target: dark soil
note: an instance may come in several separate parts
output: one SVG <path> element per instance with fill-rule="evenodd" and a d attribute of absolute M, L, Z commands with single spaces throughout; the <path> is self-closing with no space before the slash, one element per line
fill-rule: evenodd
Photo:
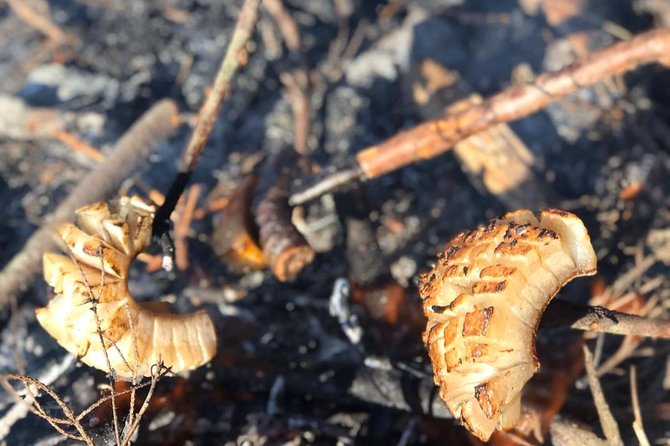
<path fill-rule="evenodd" d="M 169 298 L 180 312 L 203 306 L 216 322 L 220 350 L 212 363 L 185 376 L 161 379 L 135 444 L 157 445 L 396 444 L 478 444 L 445 414 L 435 417 L 416 404 L 417 388 L 432 388 L 432 372 L 420 338 L 424 323 L 414 281 L 451 237 L 506 211 L 506 206 L 465 174 L 450 152 L 335 195 L 330 195 L 305 206 L 305 228 L 318 256 L 293 283 L 279 283 L 269 271 L 242 273 L 217 259 L 209 240 L 218 219 L 210 214 L 192 224 L 187 271 L 147 273 L 139 261 L 130 287 L 140 299 Z M 280 75 L 302 64 L 310 71 L 311 126 L 308 140 L 309 158 L 325 168 L 344 165 L 356 151 L 425 120 L 427 111 L 414 101 L 419 63 L 428 58 L 457 73 L 472 91 L 487 96 L 509 86 L 522 63 L 536 74 L 569 63 L 575 55 L 559 41 L 579 31 L 595 49 L 618 40 L 608 31 L 613 23 L 634 34 L 660 23 L 664 11 L 639 7 L 652 1 L 588 1 L 583 11 L 569 21 L 551 25 L 541 8 L 533 13 L 530 1 L 420 1 L 286 0 L 284 4 L 299 27 L 303 47 L 299 56 L 289 54 L 273 19 L 262 9 L 249 63 L 238 75 L 192 181 L 208 193 L 216 187 L 225 196 L 241 180 L 252 157 L 275 155 L 293 144 L 293 114 Z M 73 116 L 67 130 L 106 153 L 124 130 L 154 102 L 166 97 L 176 100 L 183 114 L 196 113 L 214 77 L 239 12 L 240 1 L 178 0 L 51 0 L 49 16 L 72 40 L 55 48 L 43 34 L 20 20 L 8 4 L 0 4 L 0 94 Z M 611 285 L 645 256 L 656 255 L 659 260 L 625 288 L 650 305 L 654 317 L 666 317 L 670 306 L 670 262 L 650 233 L 669 234 L 670 220 L 670 71 L 649 65 L 614 81 L 577 93 L 511 126 L 538 159 L 535 171 L 556 192 L 535 204 L 562 208 L 578 214 L 588 226 L 599 260 L 599 275 L 566 287 L 559 298 L 585 303 L 600 285 Z M 53 138 L 0 134 L 0 265 L 7 263 L 94 162 Z M 629 365 L 637 365 L 644 426 L 653 445 L 670 441 L 669 342 L 645 340 L 601 380 L 626 444 L 635 444 L 630 408 Z M 0 372 L 17 372 L 16 351 L 25 365 L 25 374 L 42 379 L 67 359 L 65 351 L 36 323 L 33 308 L 45 305 L 51 292 L 39 277 L 1 319 Z M 146 195 L 151 188 L 166 192 L 176 172 L 178 156 L 190 132 L 183 127 L 178 136 L 158 147 L 142 168 L 123 185 L 123 192 Z M 104 373 L 74 363 L 62 370 L 51 386 L 79 411 L 99 398 L 98 385 L 109 383 Z M 350 278 L 354 285 L 351 306 L 363 330 L 363 340 L 354 346 L 327 307 L 337 278 Z M 14 424 L 0 445 L 66 444 L 44 420 L 30 414 Z M 602 436 L 589 390 L 581 371 L 576 385 L 569 385 L 560 416 L 581 422 Z M 542 331 L 537 350 L 546 375 L 569 366 L 552 356 L 573 344 L 579 336 L 566 330 Z M 111 413 L 102 407 L 84 425 L 100 444 L 112 444 Z M 588 346 L 599 349 L 602 363 L 617 350 L 622 338 L 607 335 L 600 341 L 590 336 Z M 462 96 L 462 91 L 443 90 L 439 108 Z M 0 419 L 14 404 L 5 392 L 0 395 Z M 359 257 L 352 249 L 362 237 L 366 247 Z M 625 193 L 639 183 L 643 187 L 631 197 Z M 541 383 L 528 392 L 542 393 Z"/>

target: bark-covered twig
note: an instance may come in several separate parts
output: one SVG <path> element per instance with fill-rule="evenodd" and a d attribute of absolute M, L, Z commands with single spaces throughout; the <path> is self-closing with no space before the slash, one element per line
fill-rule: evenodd
<path fill-rule="evenodd" d="M 564 325 L 575 329 L 621 335 L 633 335 L 647 337 L 670 339 L 670 321 L 652 319 L 609 310 L 603 307 L 580 306 L 558 299 L 549 304 L 542 323 L 554 325 Z"/>
<path fill-rule="evenodd" d="M 46 250 L 55 246 L 53 235 L 54 227 L 59 223 L 72 220 L 76 209 L 90 203 L 103 200 L 118 187 L 120 183 L 130 175 L 149 154 L 158 143 L 170 137 L 176 131 L 178 111 L 175 103 L 169 100 L 163 100 L 156 104 L 136 121 L 117 143 L 105 161 L 99 164 L 76 185 L 68 196 L 53 213 L 46 217 L 44 225 L 31 236 L 22 249 L 5 267 L 0 273 L 0 310 L 4 309 L 12 296 L 16 296 L 25 287 L 30 284 L 41 267 L 41 256 Z"/>
<path fill-rule="evenodd" d="M 154 238 L 161 240 L 166 237 L 170 226 L 169 219 L 198 161 L 216 121 L 221 106 L 231 90 L 231 82 L 239 68 L 245 64 L 248 57 L 245 48 L 254 30 L 257 20 L 260 0 L 245 0 L 229 44 L 211 90 L 207 96 L 199 112 L 198 121 L 190 139 L 181 156 L 177 175 L 166 196 L 165 202 L 158 210 L 155 217 L 153 231 Z"/>
<path fill-rule="evenodd" d="M 328 175 L 306 188 L 295 193 L 291 198 L 291 204 L 301 204 L 338 187 L 354 178 L 363 181 L 375 178 L 419 160 L 431 158 L 445 152 L 458 142 L 467 137 L 498 124 L 515 120 L 534 113 L 566 95 L 599 82 L 608 76 L 620 74 L 651 62 L 659 62 L 665 65 L 670 65 L 670 30 L 653 30 L 639 35 L 628 41 L 618 43 L 596 52 L 564 69 L 544 74 L 531 83 L 511 87 L 478 104 L 440 119 L 425 122 L 409 130 L 402 132 L 379 144 L 364 149 L 357 154 L 352 166 L 333 175 Z"/>

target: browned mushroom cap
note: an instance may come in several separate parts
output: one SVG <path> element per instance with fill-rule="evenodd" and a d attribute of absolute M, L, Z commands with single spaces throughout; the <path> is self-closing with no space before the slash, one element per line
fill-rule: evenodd
<path fill-rule="evenodd" d="M 539 367 L 535 354 L 535 337 L 537 326 L 546 306 L 560 288 L 575 277 L 595 274 L 596 258 L 586 229 L 577 215 L 550 208 L 539 213 L 539 219 L 529 210 L 514 211 L 490 222 L 487 226 L 457 235 L 446 247 L 434 269 L 421 277 L 420 288 L 424 311 L 428 321 L 424 336 L 433 366 L 435 383 L 440 386 L 440 395 L 454 416 L 478 437 L 486 442 L 495 429 L 508 429 L 515 425 L 519 417 L 521 389 Z"/>
<path fill-rule="evenodd" d="M 43 258 L 45 280 L 53 287 L 56 295 L 47 306 L 36 310 L 37 321 L 66 349 L 79 356 L 83 363 L 108 372 L 111 367 L 118 377 L 150 376 L 154 365 L 162 362 L 175 373 L 195 368 L 208 362 L 216 352 L 216 335 L 211 319 L 204 311 L 184 315 L 171 313 L 170 308 L 159 311 L 157 303 L 136 303 L 128 289 L 128 270 L 132 259 L 150 243 L 152 221 L 155 208 L 136 197 L 123 197 L 109 203 L 96 203 L 77 210 L 77 224 L 65 224 L 58 227 L 58 231 L 70 253 L 70 257 L 47 252 Z M 101 343 L 98 326 L 103 334 Z"/>

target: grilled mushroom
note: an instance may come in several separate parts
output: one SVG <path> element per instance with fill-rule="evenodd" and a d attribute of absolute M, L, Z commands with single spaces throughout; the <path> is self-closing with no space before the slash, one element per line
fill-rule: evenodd
<path fill-rule="evenodd" d="M 133 258 L 150 244 L 154 207 L 138 198 L 122 197 L 114 201 L 91 204 L 76 211 L 77 225 L 66 223 L 56 228 L 69 251 L 69 256 L 46 252 L 43 257 L 44 277 L 57 295 L 46 306 L 35 311 L 38 321 L 65 349 L 78 356 L 85 364 L 106 371 L 112 370 L 118 377 L 150 376 L 152 367 L 161 362 L 175 373 L 201 366 L 212 358 L 216 350 L 216 336 L 213 324 L 206 312 L 201 311 L 191 314 L 173 314 L 168 304 L 153 302 L 136 302 L 128 288 L 128 271 Z"/>
<path fill-rule="evenodd" d="M 424 336 L 433 366 L 434 380 L 440 388 L 440 395 L 454 416 L 480 439 L 487 441 L 495 429 L 510 429 L 519 420 L 521 389 L 540 366 L 535 353 L 535 337 L 538 324 L 545 308 L 562 286 L 576 277 L 591 275 L 596 272 L 596 258 L 586 228 L 577 216 L 560 210 L 550 209 L 540 212 L 538 219 L 530 210 L 514 211 L 490 222 L 487 226 L 457 235 L 446 247 L 434 269 L 421 277 L 420 290 L 424 311 L 428 321 Z"/>

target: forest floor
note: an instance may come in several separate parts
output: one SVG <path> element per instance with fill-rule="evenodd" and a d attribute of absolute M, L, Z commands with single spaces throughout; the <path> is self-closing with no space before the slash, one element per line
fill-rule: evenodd
<path fill-rule="evenodd" d="M 531 169 L 542 189 L 520 185 L 512 194 L 497 194 L 453 152 L 412 165 L 340 192 L 325 195 L 293 211 L 293 219 L 317 255 L 294 281 L 279 282 L 267 268 L 251 272 L 217 257 L 217 228 L 228 223 L 218 215 L 242 180 L 288 147 L 299 147 L 311 164 L 329 171 L 348 165 L 356 152 L 441 113 L 448 106 L 474 92 L 486 98 L 508 86 L 561 67 L 590 52 L 654 27 L 670 26 L 670 8 L 661 0 L 578 0 L 420 1 L 285 0 L 279 14 L 262 7 L 246 65 L 239 73 L 185 194 L 193 206 L 181 202 L 177 213 L 179 269 L 168 274 L 149 260 L 135 262 L 130 288 L 139 300 L 168 300 L 182 313 L 203 307 L 215 321 L 219 346 L 213 362 L 186 375 L 161 378 L 140 425 L 136 445 L 421 444 L 482 444 L 451 419 L 433 388 L 431 366 L 420 336 L 425 324 L 415 280 L 434 263 L 436 254 L 454 235 L 516 207 L 555 207 L 573 212 L 585 221 L 600 262 L 598 274 L 565 287 L 557 298 L 601 305 L 666 319 L 670 310 L 670 70 L 652 64 L 571 94 L 532 116 L 511 123 L 508 129 L 533 158 Z M 125 130 L 152 105 L 165 97 L 176 101 L 184 123 L 175 136 L 161 143 L 115 193 L 156 197 L 167 192 L 196 114 L 211 85 L 239 13 L 241 1 L 187 0 L 16 0 L 0 3 L 0 266 L 8 263 L 85 174 L 104 160 Z M 651 444 L 670 444 L 670 342 L 539 328 L 537 353 L 543 368 L 527 387 L 526 398 L 545 422 L 524 440 L 532 444 L 573 444 L 548 431 L 552 420 L 568 420 L 602 436 L 583 367 L 582 342 L 594 350 L 604 392 L 627 445 L 637 441 L 632 425 L 630 371 L 636 366 L 642 419 Z M 22 373 L 47 382 L 77 412 L 95 402 L 110 382 L 104 373 L 78 363 L 37 324 L 33 310 L 46 304 L 52 292 L 39 276 L 26 278 L 27 289 L 0 312 L 0 373 Z M 8 392 L 0 392 L 0 445 L 70 444 L 45 421 L 31 414 L 10 419 L 17 406 Z M 114 444 L 110 405 L 100 405 L 83 424 L 96 444 Z M 516 444 L 524 432 L 495 435 L 490 444 Z M 295 167 L 293 188 L 310 175 Z M 347 310 L 356 316 L 343 324 L 337 317 Z M 337 287 L 346 278 L 350 294 Z M 336 300 L 346 308 L 328 310 Z"/>

